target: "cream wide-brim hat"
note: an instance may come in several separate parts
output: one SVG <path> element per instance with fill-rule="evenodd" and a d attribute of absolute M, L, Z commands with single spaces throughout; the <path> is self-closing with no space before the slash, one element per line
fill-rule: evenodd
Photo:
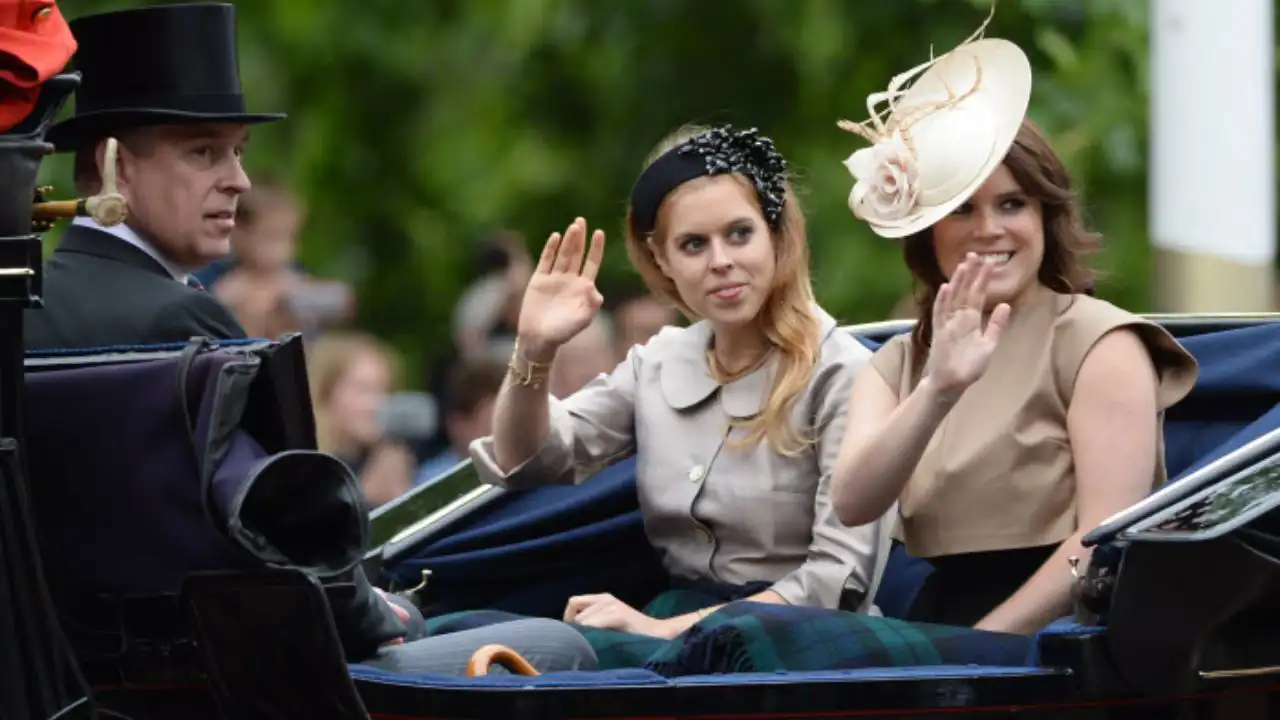
<path fill-rule="evenodd" d="M 840 125 L 872 140 L 874 144 L 855 153 L 845 163 L 858 181 L 848 199 L 851 210 L 883 238 L 902 238 L 927 229 L 968 200 L 1003 162 L 1022 124 L 1029 104 L 1033 75 L 1027 55 L 1014 43 L 1001 39 L 981 39 L 966 43 L 935 60 L 903 94 L 879 93 L 870 97 L 869 107 L 874 114 L 875 98 L 891 97 L 892 114 L 884 121 L 869 120 L 857 128 Z"/>

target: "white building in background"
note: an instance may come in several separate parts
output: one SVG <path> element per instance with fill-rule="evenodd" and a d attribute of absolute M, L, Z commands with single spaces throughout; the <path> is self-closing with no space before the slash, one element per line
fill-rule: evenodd
<path fill-rule="evenodd" d="M 1151 0 L 1150 162 L 1149 166 L 1151 239 L 1157 250 L 1160 311 L 1259 311 L 1275 309 L 1276 187 L 1275 156 L 1276 141 L 1275 102 L 1277 55 L 1273 26 L 1274 0 Z"/>

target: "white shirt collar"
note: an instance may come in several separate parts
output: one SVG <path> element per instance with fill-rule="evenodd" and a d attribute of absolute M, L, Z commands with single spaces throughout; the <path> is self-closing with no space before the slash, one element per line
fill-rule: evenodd
<path fill-rule="evenodd" d="M 113 235 L 145 252 L 154 259 L 175 279 L 186 284 L 189 274 L 164 256 L 152 243 L 141 237 L 138 233 L 125 223 L 121 223 L 109 227 L 101 225 L 89 217 L 77 217 L 71 224 L 92 229 Z"/>

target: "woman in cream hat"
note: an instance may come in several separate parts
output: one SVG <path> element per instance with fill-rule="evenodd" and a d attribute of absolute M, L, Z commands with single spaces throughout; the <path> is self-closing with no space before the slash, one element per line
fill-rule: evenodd
<path fill-rule="evenodd" d="M 1161 413 L 1188 393 L 1198 373 L 1193 359 L 1164 329 L 1092 296 L 1092 273 L 1083 260 L 1098 240 L 1085 230 L 1067 170 L 1038 128 L 1026 117 L 1032 74 L 1027 57 L 1013 42 L 979 38 L 981 30 L 955 50 L 895 78 L 888 91 L 869 97 L 870 121 L 840 125 L 872 141 L 846 161 L 856 180 L 850 199 L 851 210 L 883 238 L 902 239 L 905 258 L 920 289 L 916 328 L 885 343 L 853 386 L 847 429 L 834 476 L 833 499 L 839 519 L 850 525 L 866 523 L 900 501 L 901 535 L 910 553 L 930 560 L 936 569 L 914 603 L 910 619 L 1029 634 L 1070 611 L 1070 556 L 1088 557 L 1078 539 L 1103 519 L 1137 501 L 1165 480 Z"/>

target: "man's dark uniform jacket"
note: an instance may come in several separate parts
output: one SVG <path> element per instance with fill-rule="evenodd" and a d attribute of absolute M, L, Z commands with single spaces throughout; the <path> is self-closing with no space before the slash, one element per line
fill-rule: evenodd
<path fill-rule="evenodd" d="M 212 295 L 178 281 L 157 261 L 141 249 L 112 234 L 88 227 L 73 225 L 67 229 L 59 245 L 45 266 L 43 285 L 44 308 L 26 311 L 24 321 L 24 337 L 26 349 L 81 349 L 107 346 L 185 342 L 198 335 L 216 339 L 245 338 L 245 333 L 230 311 Z"/>
<path fill-rule="evenodd" d="M 227 308 L 209 292 L 185 285 L 143 250 L 114 235 L 94 228 L 70 225 L 44 269 L 44 307 L 24 312 L 25 349 L 80 349 L 110 346 L 185 342 L 197 335 L 217 340 L 245 338 L 245 332 Z M 330 597 L 336 626 L 349 660 L 358 661 L 372 656 L 380 644 L 404 634 L 406 628 L 374 590 L 359 565 L 354 572 L 356 593 Z"/>

